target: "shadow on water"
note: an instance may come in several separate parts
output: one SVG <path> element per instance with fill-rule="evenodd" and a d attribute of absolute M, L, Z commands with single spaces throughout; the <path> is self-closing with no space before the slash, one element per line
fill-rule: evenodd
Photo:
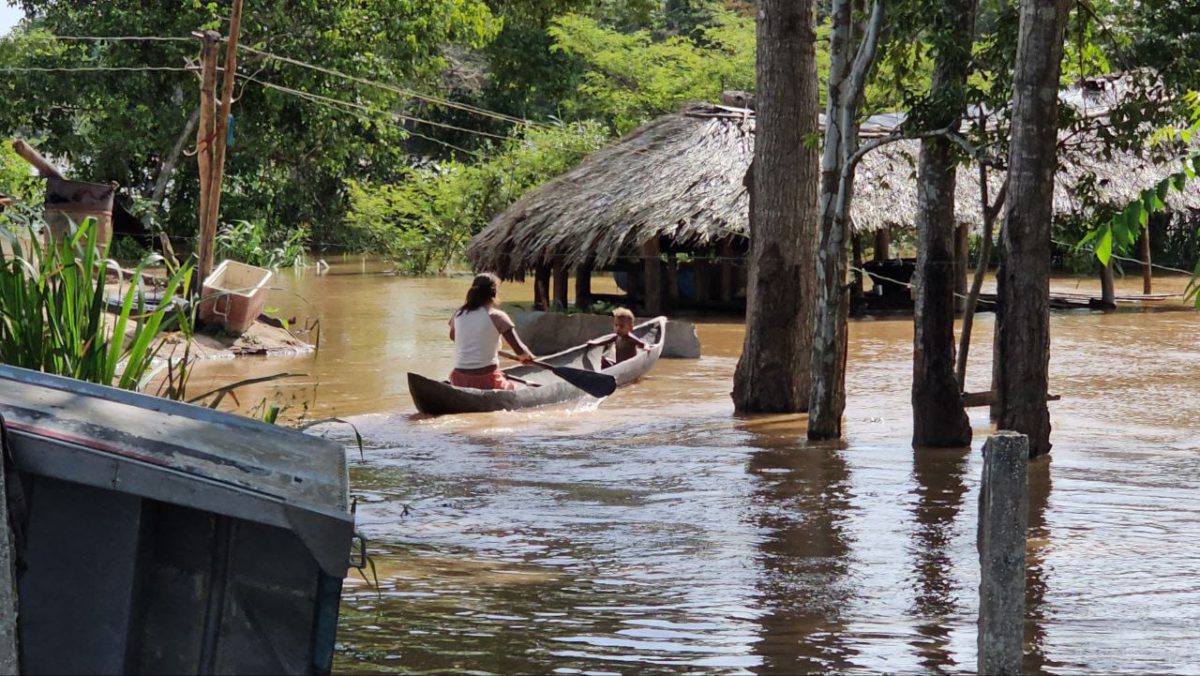
<path fill-rule="evenodd" d="M 958 666 L 950 646 L 951 627 L 965 614 L 959 598 L 970 590 L 963 589 L 950 574 L 954 566 L 952 547 L 956 534 L 963 529 L 972 530 L 972 524 L 964 524 L 959 520 L 969 488 L 965 479 L 971 448 L 933 449 L 916 449 L 913 454 L 913 475 L 917 499 L 912 509 L 915 525 L 910 552 L 917 587 L 911 611 L 918 637 L 913 643 L 922 667 L 932 671 L 948 671 Z"/>
<path fill-rule="evenodd" d="M 764 674 L 789 674 L 847 670 L 854 651 L 843 642 L 845 623 L 842 614 L 855 591 L 849 577 L 851 542 L 844 524 L 853 499 L 849 485 L 850 471 L 843 457 L 844 448 L 830 444 L 803 443 L 803 418 L 745 420 L 737 426 L 751 433 L 751 444 L 761 448 L 750 455 L 746 471 L 755 478 L 750 522 L 761 531 L 756 560 L 761 570 L 755 582 L 763 615 L 759 618 L 760 638 L 754 649 L 763 660 L 756 672 Z"/>

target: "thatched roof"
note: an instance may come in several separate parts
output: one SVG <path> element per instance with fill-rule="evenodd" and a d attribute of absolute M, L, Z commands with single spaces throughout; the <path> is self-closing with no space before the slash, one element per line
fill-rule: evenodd
<path fill-rule="evenodd" d="M 643 243 L 660 235 L 682 248 L 701 248 L 730 236 L 748 236 L 748 195 L 742 181 L 753 155 L 754 116 L 752 110 L 710 105 L 695 105 L 657 119 L 587 157 L 576 168 L 528 193 L 498 217 L 470 242 L 468 255 L 475 268 L 515 277 L 538 265 L 564 263 L 571 268 L 587 262 L 599 269 L 624 255 L 637 255 Z M 866 154 L 858 168 L 851 216 L 857 232 L 914 224 L 917 212 L 915 181 L 919 141 L 899 141 Z M 1080 176 L 1095 172 L 1102 198 L 1117 204 L 1126 203 L 1176 167 L 1158 166 L 1130 155 L 1107 160 L 1098 157 L 1059 172 L 1054 206 L 1058 214 L 1078 213 L 1080 206 L 1071 189 Z M 982 221 L 977 171 L 973 165 L 960 168 L 955 210 L 959 220 L 979 227 Z M 1200 209 L 1200 188 L 1189 186 L 1186 193 L 1167 200 L 1174 209 Z M 882 134 L 903 119 L 892 115 L 869 119 L 863 130 Z M 993 171 L 992 196 L 1004 178 Z"/>

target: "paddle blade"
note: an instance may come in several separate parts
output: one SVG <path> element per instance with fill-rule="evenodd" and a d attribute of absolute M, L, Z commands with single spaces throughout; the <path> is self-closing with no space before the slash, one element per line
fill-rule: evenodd
<path fill-rule="evenodd" d="M 593 397 L 602 398 L 609 396 L 615 391 L 617 385 L 614 377 L 608 374 L 568 367 L 562 367 L 556 366 L 551 369 L 554 374 Z"/>

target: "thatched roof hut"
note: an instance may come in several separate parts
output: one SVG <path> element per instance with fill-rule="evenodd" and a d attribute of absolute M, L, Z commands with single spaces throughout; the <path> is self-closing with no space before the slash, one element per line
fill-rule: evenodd
<path fill-rule="evenodd" d="M 742 181 L 753 155 L 754 111 L 717 105 L 693 105 L 679 112 L 661 117 L 587 157 L 576 168 L 530 192 L 496 218 L 469 244 L 468 255 L 476 269 L 494 271 L 511 279 L 540 266 L 605 268 L 623 257 L 641 256 L 643 244 L 659 239 L 673 249 L 704 249 L 732 236 L 744 239 L 748 233 L 748 193 Z M 852 217 L 857 233 L 913 224 L 917 213 L 915 174 L 919 143 L 903 140 L 866 154 L 858 169 Z M 1108 160 L 1096 155 L 1059 172 L 1054 207 L 1062 215 L 1077 213 L 1081 207 L 1072 189 L 1079 177 L 1092 172 L 1098 177 L 1097 186 L 1104 200 L 1121 205 L 1177 167 L 1157 165 L 1129 154 Z M 960 221 L 978 226 L 982 221 L 977 170 L 968 166 L 960 170 L 955 210 Z M 1190 185 L 1185 193 L 1173 195 L 1168 202 L 1174 209 L 1200 209 L 1200 188 Z M 865 127 L 882 134 L 903 118 L 892 115 L 870 120 Z M 1003 176 L 995 175 L 992 195 L 999 187 Z"/>

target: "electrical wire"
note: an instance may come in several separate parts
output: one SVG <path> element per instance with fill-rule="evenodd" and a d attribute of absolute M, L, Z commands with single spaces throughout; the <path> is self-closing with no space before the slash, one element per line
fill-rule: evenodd
<path fill-rule="evenodd" d="M 163 36 L 71 36 L 51 35 L 51 37 L 57 40 L 68 41 L 80 41 L 101 42 L 106 41 L 119 42 L 126 41 L 130 42 L 134 41 L 155 42 L 192 42 L 196 39 L 192 37 Z"/>
<path fill-rule="evenodd" d="M 86 66 L 62 67 L 15 66 L 0 66 L 0 72 L 18 73 L 25 72 L 195 72 L 196 68 L 186 67 L 154 66 Z"/>
<path fill-rule="evenodd" d="M 275 54 L 240 44 L 239 49 L 270 59 L 312 70 L 367 86 L 375 87 L 432 104 L 510 123 L 531 126 L 549 127 L 551 126 L 470 105 L 420 93 L 411 89 L 352 75 L 330 68 Z"/>

